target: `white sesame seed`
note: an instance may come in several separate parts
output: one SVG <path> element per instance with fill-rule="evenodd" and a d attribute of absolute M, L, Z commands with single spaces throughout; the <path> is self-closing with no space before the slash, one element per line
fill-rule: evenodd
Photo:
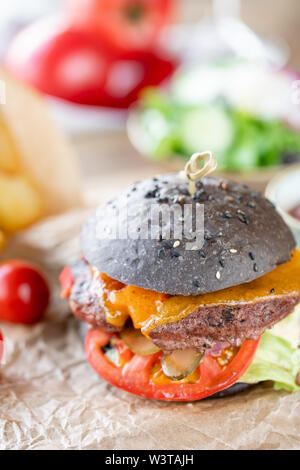
<path fill-rule="evenodd" d="M 174 248 L 178 247 L 180 245 L 180 241 L 178 240 L 174 242 L 173 247 Z"/>
<path fill-rule="evenodd" d="M 232 253 L 237 253 L 237 250 L 232 248 L 232 249 L 229 250 L 231 254 Z"/>
<path fill-rule="evenodd" d="M 217 271 L 216 274 L 216 278 L 219 280 L 221 277 L 220 271 Z"/>

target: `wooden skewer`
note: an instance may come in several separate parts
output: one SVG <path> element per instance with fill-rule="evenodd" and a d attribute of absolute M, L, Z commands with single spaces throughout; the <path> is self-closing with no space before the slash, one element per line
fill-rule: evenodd
<path fill-rule="evenodd" d="M 202 178 L 212 172 L 217 168 L 217 161 L 215 155 L 210 151 L 206 151 L 201 153 L 194 153 L 186 164 L 184 170 L 180 172 L 180 176 L 188 180 L 189 182 L 189 191 L 192 196 L 196 192 L 196 181 Z M 200 163 L 203 166 L 199 167 Z"/>

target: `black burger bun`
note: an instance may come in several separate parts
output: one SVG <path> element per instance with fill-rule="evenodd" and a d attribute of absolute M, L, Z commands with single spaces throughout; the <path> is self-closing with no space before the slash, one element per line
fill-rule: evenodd
<path fill-rule="evenodd" d="M 293 235 L 273 205 L 259 193 L 252 191 L 248 186 L 214 177 L 207 177 L 197 182 L 195 195 L 191 196 L 188 190 L 188 183 L 180 178 L 178 174 L 169 174 L 150 179 L 134 184 L 109 203 L 102 205 L 92 217 L 84 224 L 81 235 L 81 243 L 82 253 L 86 260 L 100 271 L 124 283 L 172 295 L 195 295 L 215 291 L 254 280 L 289 260 L 295 245 Z M 194 209 L 200 204 L 204 204 L 204 244 L 201 249 L 187 250 L 186 245 L 192 241 L 186 236 L 179 240 L 173 237 L 167 240 L 158 237 L 154 239 L 139 239 L 141 220 L 148 220 L 150 207 L 154 204 L 169 206 L 191 204 Z M 113 238 L 117 221 L 117 210 L 119 227 L 125 225 L 128 212 L 130 233 L 136 233 L 135 237 Z M 165 234 L 170 227 L 172 235 L 173 218 L 162 227 Z M 99 237 L 99 226 L 103 235 Z M 138 213 L 136 207 L 141 208 Z"/>

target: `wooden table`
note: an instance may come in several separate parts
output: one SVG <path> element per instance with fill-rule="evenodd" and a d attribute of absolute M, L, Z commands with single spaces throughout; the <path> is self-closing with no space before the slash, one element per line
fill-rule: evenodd
<path fill-rule="evenodd" d="M 146 159 L 138 153 L 130 143 L 125 131 L 111 131 L 99 132 L 95 134 L 76 136 L 72 138 L 79 161 L 84 182 L 90 197 L 93 198 L 96 193 L 99 198 L 99 186 L 104 200 L 109 198 L 133 182 L 162 173 L 165 173 L 179 170 L 179 166 L 166 162 L 160 164 Z M 256 171 L 243 174 L 237 173 L 219 173 L 221 176 L 245 183 L 256 189 L 263 191 L 267 182 L 279 169 L 270 169 L 264 170 L 260 169 Z M 181 163 L 183 169 L 185 161 L 183 159 Z"/>

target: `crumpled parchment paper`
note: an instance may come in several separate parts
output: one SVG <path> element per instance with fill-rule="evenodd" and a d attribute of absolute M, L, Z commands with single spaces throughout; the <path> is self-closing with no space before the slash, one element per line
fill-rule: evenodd
<path fill-rule="evenodd" d="M 208 400 L 192 403 L 166 403 L 139 398 L 112 387 L 99 378 L 86 362 L 78 333 L 78 324 L 69 311 L 67 301 L 60 300 L 57 277 L 62 266 L 75 260 L 79 253 L 78 235 L 81 224 L 88 214 L 88 210 L 79 210 L 46 220 L 18 235 L 5 250 L 5 257 L 23 257 L 37 262 L 44 270 L 52 286 L 53 296 L 50 309 L 42 323 L 26 327 L 1 323 L 0 327 L 5 337 L 5 354 L 0 376 L 0 449 L 104 449 L 108 450 L 139 449 L 191 450 L 198 449 L 300 449 L 300 393 L 291 394 L 273 391 L 269 388 L 259 386 L 241 394 L 229 398 Z"/>

